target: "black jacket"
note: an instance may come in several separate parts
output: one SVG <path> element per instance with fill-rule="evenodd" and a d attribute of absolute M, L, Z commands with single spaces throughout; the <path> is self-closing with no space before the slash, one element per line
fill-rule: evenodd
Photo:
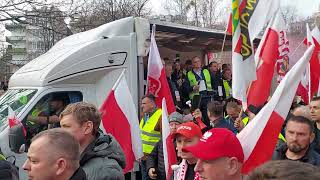
<path fill-rule="evenodd" d="M 311 145 L 311 146 L 316 152 L 320 154 L 320 131 L 317 127 L 315 123 L 314 130 L 315 137 L 314 139 Z"/>
<path fill-rule="evenodd" d="M 308 151 L 306 153 L 302 158 L 298 160 L 305 163 L 308 163 L 316 166 L 320 166 L 320 155 L 311 148 L 309 147 Z M 272 160 L 287 160 L 286 153 L 287 149 L 287 145 L 285 144 L 278 146 L 275 150 L 272 157 Z"/>
<path fill-rule="evenodd" d="M 19 172 L 17 167 L 11 163 L 5 160 L 0 160 L 0 179 L 3 180 L 19 180 Z"/>
<path fill-rule="evenodd" d="M 176 106 L 180 106 L 180 101 L 178 101 L 176 97 L 175 92 L 179 90 L 177 89 L 176 85 L 172 79 L 167 77 L 167 79 L 168 83 L 172 98 L 173 98 L 174 103 Z M 180 92 L 179 93 L 180 95 Z"/>
<path fill-rule="evenodd" d="M 70 179 L 68 180 L 87 180 L 87 179 L 86 175 L 84 171 L 80 166 L 74 173 Z"/>
<path fill-rule="evenodd" d="M 204 133 L 209 130 L 213 128 L 226 128 L 231 131 L 235 134 L 237 133 L 237 129 L 233 126 L 235 125 L 229 123 L 225 118 L 222 117 L 218 119 L 216 124 L 213 126 L 211 122 L 209 127 L 208 125 L 206 128 L 202 129 L 202 133 Z"/>
<path fill-rule="evenodd" d="M 224 90 L 222 75 L 220 71 L 218 71 L 215 73 L 210 72 L 211 78 L 211 83 L 212 87 L 215 100 L 220 100 L 221 98 L 225 99 L 225 88 Z M 222 88 L 222 95 L 220 98 L 218 91 L 218 86 L 221 86 Z"/>
<path fill-rule="evenodd" d="M 156 144 L 153 150 L 149 155 L 146 161 L 147 173 L 151 167 L 156 169 L 157 179 L 161 180 L 165 180 L 166 178 L 164 161 L 163 150 L 163 142 L 161 138 Z"/>

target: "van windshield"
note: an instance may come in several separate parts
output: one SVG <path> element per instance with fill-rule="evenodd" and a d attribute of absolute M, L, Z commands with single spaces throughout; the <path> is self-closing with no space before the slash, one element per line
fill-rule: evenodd
<path fill-rule="evenodd" d="M 35 94 L 38 91 L 35 89 L 9 89 L 5 94 L 0 97 L 0 132 L 4 130 L 8 123 L 8 113 L 10 107 L 17 115 L 20 112 Z"/>

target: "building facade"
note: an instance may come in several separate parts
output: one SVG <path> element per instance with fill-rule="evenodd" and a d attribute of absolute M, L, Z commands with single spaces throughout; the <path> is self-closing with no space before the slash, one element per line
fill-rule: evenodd
<path fill-rule="evenodd" d="M 11 23 L 5 25 L 6 30 L 8 30 L 11 34 L 10 36 L 6 36 L 6 41 L 8 45 L 5 54 L 7 65 L 6 78 L 8 78 L 21 67 L 33 59 L 44 53 L 43 48 L 43 44 L 44 44 L 43 40 L 39 37 L 40 29 L 30 25 L 18 23 Z"/>

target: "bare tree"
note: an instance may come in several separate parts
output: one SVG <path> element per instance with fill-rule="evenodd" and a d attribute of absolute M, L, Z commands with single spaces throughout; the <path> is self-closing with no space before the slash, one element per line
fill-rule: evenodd
<path fill-rule="evenodd" d="M 174 22 L 176 22 L 182 24 L 188 24 L 187 20 L 188 14 L 192 13 L 191 12 L 192 4 L 192 0 L 167 0 L 164 6 L 166 10 L 167 10 L 169 14 L 173 15 L 178 18 L 174 18 Z"/>
<path fill-rule="evenodd" d="M 73 18 L 72 23 L 72 27 L 75 32 L 83 31 L 94 28 L 100 25 L 122 18 L 132 16 L 137 16 L 144 17 L 150 14 L 150 9 L 148 9 L 146 5 L 150 0 L 96 0 L 94 1 L 88 2 L 79 8 L 79 9 Z"/>
<path fill-rule="evenodd" d="M 290 25 L 298 20 L 299 17 L 297 13 L 297 8 L 295 6 L 289 5 L 287 6 L 285 6 L 281 8 L 284 18 L 287 28 L 290 28 Z"/>
<path fill-rule="evenodd" d="M 185 0 L 187 1 L 179 0 L 167 0 L 167 4 L 165 7 L 166 9 L 170 14 L 184 16 L 190 21 L 188 22 L 181 22 L 184 24 L 189 24 L 201 27 L 205 27 L 212 28 L 217 27 L 217 25 L 221 25 L 222 21 L 221 17 L 223 13 L 227 11 L 226 8 L 223 8 L 222 5 L 223 0 Z M 175 22 L 182 23 L 178 21 L 177 21 Z"/>
<path fill-rule="evenodd" d="M 198 3 L 200 4 L 200 8 L 199 10 L 202 20 L 202 26 L 210 28 L 212 28 L 219 23 L 219 19 L 221 23 L 221 19 L 222 13 L 226 12 L 226 9 L 222 7 L 221 2 L 222 4 L 222 0 L 202 0 Z"/>
<path fill-rule="evenodd" d="M 60 10 L 54 6 L 49 6 L 51 7 L 42 6 L 44 7 L 34 9 L 28 12 L 27 11 L 28 18 L 26 19 L 26 23 L 34 27 L 29 33 L 30 33 L 35 37 L 39 38 L 39 41 L 37 45 L 39 50 L 41 50 L 41 53 L 48 51 L 56 42 L 67 36 L 71 34 L 65 22 L 66 14 L 65 14 Z"/>

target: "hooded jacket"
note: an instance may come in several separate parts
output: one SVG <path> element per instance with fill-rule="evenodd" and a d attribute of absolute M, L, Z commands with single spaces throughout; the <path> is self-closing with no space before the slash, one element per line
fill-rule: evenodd
<path fill-rule="evenodd" d="M 105 135 L 106 134 L 99 133 L 96 139 L 90 144 L 86 148 L 81 155 L 80 165 L 86 173 L 88 180 L 124 180 L 123 170 L 121 169 L 125 168 L 125 157 L 120 145 L 113 136 L 109 134 Z"/>

